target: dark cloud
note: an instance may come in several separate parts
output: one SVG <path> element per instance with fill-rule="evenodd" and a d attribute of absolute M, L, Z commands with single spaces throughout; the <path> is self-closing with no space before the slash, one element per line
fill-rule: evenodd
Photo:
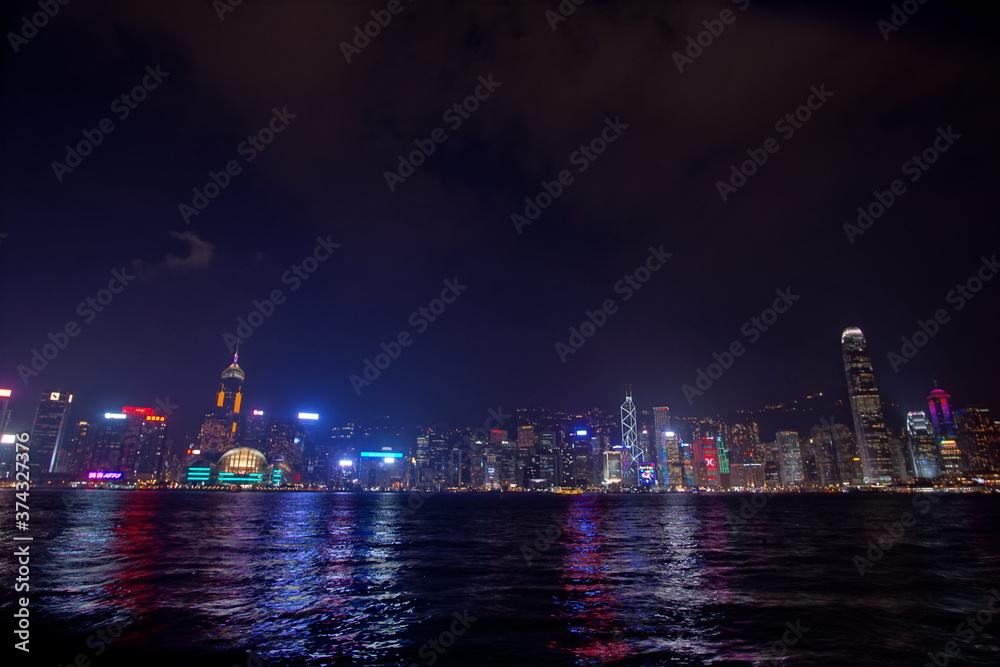
<path fill-rule="evenodd" d="M 342 420 L 394 413 L 412 420 L 467 419 L 491 405 L 535 401 L 568 407 L 617 404 L 621 383 L 632 381 L 640 401 L 688 408 L 679 387 L 741 333 L 741 324 L 767 306 L 776 288 L 800 290 L 801 300 L 691 411 L 731 410 L 818 391 L 841 392 L 838 339 L 844 326 L 859 325 L 870 335 L 881 383 L 896 402 L 919 400 L 934 371 L 958 399 L 1000 405 L 995 389 L 980 372 L 999 361 L 985 326 L 999 298 L 992 285 L 898 376 L 883 362 L 888 352 L 997 246 L 991 188 L 995 180 L 996 48 L 967 5 L 925 6 L 886 42 L 875 25 L 889 5 L 749 3 L 609 3 L 590 0 L 553 31 L 544 13 L 559 3 L 410 3 L 348 64 L 340 46 L 382 3 L 243 3 L 220 21 L 210 2 L 102 2 L 68 6 L 5 66 L 5 195 L 9 224 L 1 249 L 6 283 L 22 286 L 9 299 L 0 382 L 21 387 L 14 369 L 110 270 L 136 257 L 180 271 L 151 273 L 93 324 L 37 381 L 68 386 L 101 410 L 111 392 L 141 403 L 169 393 L 196 417 L 228 355 L 221 337 L 265 295 L 328 233 L 343 247 L 246 342 L 249 400 L 288 411 L 306 401 Z M 356 397 L 347 380 L 455 275 L 470 288 L 369 390 Z M 565 365 L 553 347 L 659 244 L 675 256 Z M 841 227 L 900 175 L 901 165 L 949 125 L 963 137 L 863 236 L 850 245 Z M 108 112 L 108 104 L 158 64 L 171 75 L 60 184 L 49 164 Z M 521 236 L 509 218 L 569 165 L 570 155 L 599 134 L 607 117 L 619 117 L 629 128 Z M 449 138 L 392 194 L 383 173 L 440 126 Z M 781 147 L 726 203 L 719 197 L 717 182 L 772 136 Z M 243 169 L 188 225 L 177 210 L 232 159 Z M 473 91 L 481 75 L 503 83 L 456 131 L 448 128 L 442 114 Z M 726 8 L 736 19 L 680 73 L 674 56 Z M 834 93 L 788 140 L 777 133 L 774 122 L 806 102 L 814 85 Z M 238 147 L 270 122 L 276 108 L 296 116 L 249 164 Z M 140 379 L 128 373 L 140 360 L 150 370 Z M 8 11 L 13 26 L 31 3 Z M 164 358 L 145 363 L 151 348 Z"/>

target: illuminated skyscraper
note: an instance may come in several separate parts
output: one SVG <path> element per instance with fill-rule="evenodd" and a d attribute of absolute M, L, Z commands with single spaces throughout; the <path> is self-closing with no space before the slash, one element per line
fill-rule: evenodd
<path fill-rule="evenodd" d="M 66 471 L 78 475 L 87 471 L 93 450 L 95 431 L 93 422 L 79 421 L 73 425 L 68 445 L 64 449 L 68 455 L 68 461 Z"/>
<path fill-rule="evenodd" d="M 242 384 L 245 379 L 245 374 L 238 364 L 238 350 L 232 362 L 222 373 L 219 390 L 217 391 L 215 407 L 205 416 L 199 435 L 199 444 L 202 455 L 220 454 L 239 444 L 239 428 L 242 399 Z"/>
<path fill-rule="evenodd" d="M 638 484 L 638 471 L 635 464 L 644 461 L 644 453 L 639 444 L 636 415 L 636 409 L 632 399 L 631 384 L 626 387 L 626 396 L 621 408 L 622 440 L 623 449 L 622 454 L 622 474 L 626 484 Z"/>
<path fill-rule="evenodd" d="M 108 412 L 94 424 L 93 446 L 89 459 L 81 472 L 99 471 L 103 472 L 112 471 L 119 472 L 123 471 L 122 463 L 124 442 L 130 421 L 128 415 L 120 412 Z"/>
<path fill-rule="evenodd" d="M 767 459 L 760 442 L 759 426 L 754 420 L 742 423 L 723 425 L 723 434 L 729 448 L 734 463 L 748 464 L 753 463 L 761 464 Z"/>
<path fill-rule="evenodd" d="M 957 432 L 950 404 L 951 396 L 942 389 L 935 388 L 928 397 L 928 407 L 930 419 L 938 444 L 943 473 L 952 475 L 960 473 L 966 466 L 962 453 L 957 444 Z"/>
<path fill-rule="evenodd" d="M 798 433 L 793 431 L 781 431 L 776 434 L 776 443 L 780 452 L 779 467 L 781 484 L 786 487 L 795 486 L 800 486 L 804 480 L 801 446 Z"/>
<path fill-rule="evenodd" d="M 668 407 L 654 407 L 652 410 L 653 414 L 654 424 L 657 437 L 657 442 L 658 446 L 662 442 L 663 434 L 670 430 L 670 412 Z"/>
<path fill-rule="evenodd" d="M 695 472 L 693 448 L 690 444 L 682 442 L 679 444 L 683 481 L 683 486 L 690 489 L 696 487 L 695 478 Z"/>
<path fill-rule="evenodd" d="M 218 416 L 230 420 L 229 429 L 235 439 L 239 423 L 242 399 L 242 385 L 245 378 L 245 374 L 238 364 L 238 350 L 233 359 L 233 363 L 224 370 L 221 377 L 220 389 L 217 394 L 216 408 Z"/>
<path fill-rule="evenodd" d="M 9 402 L 13 392 L 9 389 L 0 389 L 0 435 L 6 434 L 9 423 L 10 415 L 9 407 Z"/>
<path fill-rule="evenodd" d="M 564 478 L 561 485 L 584 489 L 588 488 L 597 483 L 598 469 L 603 467 L 597 452 L 596 440 L 592 436 L 589 429 L 571 429 L 564 445 L 564 451 L 566 455 L 564 459 Z"/>
<path fill-rule="evenodd" d="M 720 464 L 716 437 L 703 437 L 696 440 L 693 444 L 694 485 L 699 488 L 716 488 L 720 486 Z"/>
<path fill-rule="evenodd" d="M 620 449 L 614 449 L 603 453 L 603 476 L 605 484 L 618 484 L 622 482 L 622 453 Z"/>
<path fill-rule="evenodd" d="M 732 478 L 730 464 L 729 449 L 721 435 L 716 435 L 716 450 L 719 461 L 719 485 L 721 488 L 728 489 L 732 488 Z"/>
<path fill-rule="evenodd" d="M 684 481 L 683 477 L 684 473 L 681 457 L 680 448 L 680 442 L 676 433 L 668 430 L 665 434 L 664 441 L 664 451 L 663 458 L 665 465 L 663 469 L 661 478 L 666 486 L 677 488 L 683 486 Z"/>
<path fill-rule="evenodd" d="M 40 473 L 56 472 L 55 467 L 63 441 L 67 415 L 73 398 L 72 394 L 59 391 L 47 391 L 42 393 L 30 434 L 30 458 L 29 469 L 32 479 L 37 480 Z"/>
<path fill-rule="evenodd" d="M 848 390 L 861 461 L 862 473 L 865 483 L 888 483 L 893 481 L 893 462 L 881 402 L 865 338 L 861 330 L 857 328 L 846 328 L 842 335 L 842 350 Z"/>
<path fill-rule="evenodd" d="M 267 460 L 275 464 L 284 463 L 295 475 L 300 475 L 303 462 L 303 452 L 302 443 L 299 433 L 298 422 L 294 420 L 272 420 L 268 426 L 267 447 L 265 454 Z"/>
<path fill-rule="evenodd" d="M 135 440 L 135 456 L 134 463 L 131 469 L 137 480 L 156 480 L 162 477 L 167 454 L 167 420 L 165 416 L 152 414 L 148 408 L 135 418 L 139 421 L 138 430 L 138 436 Z M 123 411 L 127 414 L 131 410 L 141 410 L 135 408 L 123 407 Z"/>
<path fill-rule="evenodd" d="M 955 420 L 959 446 L 966 458 L 970 470 L 978 472 L 1000 472 L 1000 429 L 991 417 L 989 410 L 984 407 L 970 407 L 955 413 Z"/>
<path fill-rule="evenodd" d="M 656 476 L 660 486 L 669 486 L 669 471 L 671 455 L 667 447 L 667 434 L 670 430 L 670 413 L 668 407 L 654 407 L 652 410 L 654 426 L 652 445 L 649 455 L 649 459 L 654 460 L 657 467 Z M 673 458 L 679 463 L 679 452 L 675 452 Z"/>
<path fill-rule="evenodd" d="M 781 473 L 780 468 L 781 452 L 780 448 L 776 442 L 770 442 L 762 445 L 766 453 L 766 461 L 764 465 L 764 480 L 765 486 L 772 487 L 781 487 Z"/>
<path fill-rule="evenodd" d="M 504 437 L 500 444 L 502 453 L 501 462 L 501 475 L 500 473 L 501 484 L 503 488 L 517 487 L 517 442 L 509 438 L 504 430 Z"/>
<path fill-rule="evenodd" d="M 950 405 L 951 395 L 939 388 L 935 388 L 927 398 L 930 418 L 935 434 L 942 438 L 951 439 L 955 439 L 957 436 L 954 419 Z"/>
<path fill-rule="evenodd" d="M 816 475 L 813 481 L 817 486 L 823 487 L 850 484 L 861 484 L 861 467 L 854 434 L 848 426 L 841 424 L 825 424 L 812 427 L 809 442 L 814 462 Z"/>
<path fill-rule="evenodd" d="M 81 472 L 120 472 L 124 481 L 151 480 L 157 479 L 162 471 L 166 445 L 166 417 L 154 415 L 154 408 L 131 407 L 126 406 L 119 412 L 107 413 L 94 425 L 92 454 Z M 78 435 L 88 435 L 85 430 Z"/>
<path fill-rule="evenodd" d="M 265 414 L 263 410 L 255 409 L 247 414 L 244 423 L 243 437 L 240 442 L 241 446 L 248 447 L 263 452 L 266 450 L 267 435 L 267 422 Z"/>
<path fill-rule="evenodd" d="M 316 413 L 298 412 L 297 438 L 300 443 L 305 479 L 310 483 L 327 484 L 330 480 L 337 462 L 333 455 L 331 431 L 320 427 L 320 415 Z"/>
<path fill-rule="evenodd" d="M 637 408 L 637 430 L 639 445 L 643 453 L 643 460 L 648 460 L 652 458 L 657 446 L 656 427 L 653 412 L 649 410 Z"/>
<path fill-rule="evenodd" d="M 15 435 L 7 433 L 10 415 L 8 407 L 11 396 L 13 392 L 9 389 L 0 389 L 0 479 L 16 478 L 16 439 Z"/>
<path fill-rule="evenodd" d="M 433 483 L 437 488 L 441 488 L 447 485 L 449 478 L 448 474 L 451 452 L 447 439 L 444 434 L 435 431 L 431 431 L 428 436 L 429 440 L 428 445 L 428 453 L 431 473 L 427 481 Z"/>
<path fill-rule="evenodd" d="M 908 412 L 907 419 L 907 438 L 908 452 L 911 459 L 915 477 L 926 479 L 932 479 L 940 476 L 939 450 L 936 438 L 931 424 L 923 411 Z"/>
<path fill-rule="evenodd" d="M 517 485 L 522 488 L 529 486 L 529 479 L 537 477 L 538 463 L 537 435 L 533 425 L 521 425 L 517 431 L 517 455 L 515 476 Z"/>
<path fill-rule="evenodd" d="M 430 441 L 428 433 L 424 432 L 420 432 L 417 437 L 415 455 L 413 459 L 413 467 L 414 477 L 413 484 L 415 485 L 432 478 L 430 470 Z"/>
<path fill-rule="evenodd" d="M 559 435 L 561 431 L 557 432 L 550 429 L 546 429 L 538 433 L 538 465 L 537 478 L 535 478 L 535 485 L 540 488 L 545 488 L 557 486 L 562 476 L 562 457 L 558 454 L 561 447 L 561 439 Z"/>

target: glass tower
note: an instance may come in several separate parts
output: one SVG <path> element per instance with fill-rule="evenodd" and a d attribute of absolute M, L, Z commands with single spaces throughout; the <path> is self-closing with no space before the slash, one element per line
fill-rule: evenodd
<path fill-rule="evenodd" d="M 40 473 L 54 472 L 57 460 L 59 460 L 68 411 L 73 398 L 72 394 L 59 391 L 47 391 L 42 393 L 32 427 L 29 444 L 30 450 L 30 459 L 29 470 L 33 479 Z"/>
<path fill-rule="evenodd" d="M 908 450 L 912 463 L 914 474 L 917 478 L 930 479 L 938 477 L 940 472 L 938 445 L 931 425 L 923 411 L 917 411 L 907 413 L 907 434 Z"/>
<path fill-rule="evenodd" d="M 864 483 L 888 483 L 893 481 L 893 460 L 881 402 L 865 337 L 859 328 L 846 328 L 842 335 L 842 352 L 849 397 L 857 439 Z"/>

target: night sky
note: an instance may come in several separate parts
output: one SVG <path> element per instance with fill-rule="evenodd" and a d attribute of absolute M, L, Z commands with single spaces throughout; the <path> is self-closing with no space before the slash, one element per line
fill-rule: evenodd
<path fill-rule="evenodd" d="M 276 289 L 285 298 L 241 346 L 246 406 L 281 414 L 315 410 L 334 423 L 391 415 L 407 423 L 481 425 L 489 408 L 540 405 L 566 410 L 616 409 L 629 382 L 640 407 L 666 405 L 682 416 L 726 413 L 826 392 L 847 398 L 839 336 L 847 325 L 865 330 L 884 400 L 919 410 L 935 376 L 959 405 L 982 404 L 1000 410 L 996 332 L 1000 279 L 989 282 L 959 312 L 947 294 L 999 252 L 997 48 L 992 25 L 978 3 L 927 2 L 897 30 L 885 30 L 892 4 L 746 2 L 612 3 L 589 0 L 556 23 L 557 1 L 504 4 L 400 0 L 399 11 L 363 49 L 343 48 L 386 2 L 262 2 L 247 0 L 226 13 L 206 1 L 70 1 L 28 40 L 13 38 L 37 3 L 12 3 L 4 11 L 2 295 L 0 386 L 15 389 L 14 425 L 29 423 L 41 390 L 74 391 L 74 418 L 169 399 L 182 430 L 196 428 L 232 355 L 223 337 Z M 736 340 L 747 350 L 692 406 L 680 389 Z M 940 308 L 950 320 L 895 374 L 887 356 Z M 403 331 L 413 342 L 359 396 L 349 379 Z M 609 298 L 618 310 L 564 364 L 555 347 Z M 907 189 L 869 229 L 849 240 L 844 227 L 898 178 Z M 70 321 L 80 330 L 26 386 L 17 370 Z M 740 329 L 787 289 L 799 299 L 754 343 Z M 511 220 L 565 169 L 573 180 L 529 226 Z M 440 128 L 434 152 L 391 192 L 385 174 Z M 185 217 L 180 208 L 232 161 L 235 174 L 202 211 Z M 615 285 L 660 248 L 671 255 L 630 298 Z M 718 186 L 751 150 L 769 159 L 724 201 Z M 106 119 L 112 129 L 71 172 L 54 165 Z M 903 164 L 934 144 L 940 130 L 952 136 L 948 149 L 913 182 Z M 305 281 L 286 273 L 317 249 L 317 237 L 339 245 Z M 135 277 L 98 313 L 77 306 L 107 288 L 115 270 Z M 432 323 L 411 317 L 456 280 L 465 287 Z M 690 62 L 680 58 L 706 22 L 723 31 Z M 603 133 L 615 138 L 593 161 L 576 152 Z M 811 99 L 815 107 L 797 128 L 776 123 Z M 466 119 L 448 110 L 478 90 L 482 98 Z M 269 124 L 282 129 L 259 151 L 246 142 Z M 121 100 L 146 79 L 142 102 Z"/>

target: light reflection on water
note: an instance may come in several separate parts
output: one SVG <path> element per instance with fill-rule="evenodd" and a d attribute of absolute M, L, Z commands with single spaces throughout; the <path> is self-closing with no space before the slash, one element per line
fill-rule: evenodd
<path fill-rule="evenodd" d="M 116 645 L 150 653 L 184 650 L 196 659 L 251 649 L 272 665 L 425 664 L 417 650 L 446 631 L 459 611 L 477 619 L 436 664 L 578 664 L 629 660 L 628 664 L 754 664 L 783 632 L 785 622 L 803 618 L 812 629 L 794 650 L 791 664 L 916 664 L 951 639 L 956 624 L 981 606 L 983 593 L 999 585 L 1000 545 L 996 497 L 944 498 L 863 578 L 850 560 L 911 505 L 909 497 L 776 496 L 747 523 L 733 524 L 728 517 L 740 508 L 738 497 L 435 494 L 414 512 L 406 512 L 407 495 L 373 494 L 40 491 L 33 493 L 33 611 L 57 648 L 62 635 L 75 647 L 81 635 L 133 613 L 137 619 Z M 996 664 L 996 629 L 989 628 L 962 652 L 969 664 Z M 555 543 L 527 564 L 521 549 L 553 525 L 562 531 Z M 0 575 L 12 577 L 12 565 L 4 560 Z M 12 501 L 0 511 L 9 525 Z"/>

